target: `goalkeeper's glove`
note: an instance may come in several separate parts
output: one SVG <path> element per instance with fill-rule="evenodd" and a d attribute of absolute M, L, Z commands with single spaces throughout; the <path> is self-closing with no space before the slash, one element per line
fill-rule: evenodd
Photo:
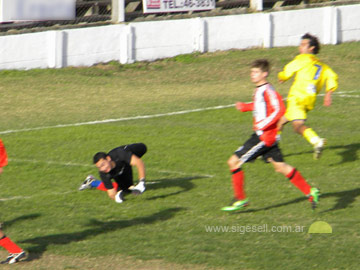
<path fill-rule="evenodd" d="M 123 192 L 122 190 L 121 190 L 117 192 L 115 196 L 115 202 L 118 203 L 122 203 L 124 201 Z"/>
<path fill-rule="evenodd" d="M 141 178 L 143 179 L 140 179 L 138 184 L 136 185 L 132 191 L 133 194 L 138 195 L 143 193 L 146 189 L 145 182 L 145 178 Z"/>

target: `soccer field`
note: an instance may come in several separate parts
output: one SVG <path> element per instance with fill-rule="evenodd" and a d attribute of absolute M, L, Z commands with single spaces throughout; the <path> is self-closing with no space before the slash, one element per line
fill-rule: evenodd
<path fill-rule="evenodd" d="M 268 58 L 273 65 L 269 80 L 285 98 L 291 82 L 279 85 L 275 76 L 297 53 L 297 48 L 260 49 L 187 55 L 150 63 L 137 63 L 125 66 L 114 63 L 87 68 L 69 68 L 57 70 L 0 71 L 2 111 L 0 134 L 9 154 L 9 163 L 0 179 L 1 219 L 5 233 L 31 254 L 27 260 L 1 269 L 242 269 L 247 270 L 356 269 L 358 265 L 360 186 L 358 179 L 360 174 L 359 152 L 360 146 L 360 131 L 357 118 L 360 113 L 360 93 L 357 76 L 360 72 L 360 43 L 348 43 L 335 46 L 323 46 L 318 58 L 332 67 L 339 76 L 339 89 L 333 96 L 332 107 L 322 107 L 323 96 L 318 97 L 316 108 L 309 114 L 308 124 L 329 141 L 321 159 L 313 161 L 311 146 L 287 125 L 283 133 L 281 146 L 286 161 L 300 170 L 310 184 L 319 188 L 322 194 L 318 209 L 313 211 L 305 197 L 283 176 L 274 172 L 272 166 L 259 161 L 244 165 L 246 190 L 251 205 L 243 211 L 228 214 L 219 210 L 232 200 L 232 186 L 226 160 L 252 133 L 252 113 L 239 113 L 232 105 L 237 101 L 251 101 L 253 88 L 249 78 L 249 63 L 258 58 Z M 94 190 L 77 191 L 79 186 L 88 174 L 98 175 L 91 156 L 98 151 L 108 151 L 117 146 L 141 141 L 149 147 L 144 159 L 147 171 L 147 191 L 139 197 L 127 196 L 123 204 L 116 204 L 108 198 L 105 192 Z M 326 221 L 332 228 L 332 234 L 308 234 L 308 228 L 316 221 Z M 0 254 L 4 259 L 7 255 L 3 250 Z"/>

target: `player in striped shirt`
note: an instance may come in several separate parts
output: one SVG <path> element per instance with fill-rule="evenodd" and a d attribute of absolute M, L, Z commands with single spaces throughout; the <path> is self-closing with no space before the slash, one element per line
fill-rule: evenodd
<path fill-rule="evenodd" d="M 310 186 L 299 172 L 289 164 L 285 163 L 278 144 L 277 126 L 278 122 L 284 114 L 285 110 L 285 106 L 279 93 L 278 94 L 267 80 L 269 72 L 269 62 L 265 59 L 261 59 L 253 62 L 251 68 L 251 80 L 256 86 L 253 96 L 253 102 L 249 103 L 244 103 L 240 102 L 236 103 L 236 108 L 242 112 L 253 111 L 253 135 L 246 141 L 244 145 L 235 151 L 228 161 L 229 168 L 232 174 L 232 179 L 234 192 L 235 202 L 228 206 L 222 208 L 223 211 L 232 211 L 239 210 L 248 205 L 248 199 L 246 196 L 244 188 L 244 173 L 242 169 L 242 165 L 247 162 L 252 161 L 261 156 L 265 162 L 271 163 L 276 171 L 282 174 L 288 178 L 292 184 L 296 186 L 303 194 L 307 196 L 312 204 L 313 210 L 318 202 L 319 194 L 319 190 Z"/>
<path fill-rule="evenodd" d="M 305 33 L 302 37 L 299 47 L 300 54 L 293 60 L 285 66 L 283 70 L 278 74 L 278 78 L 281 84 L 294 76 L 294 81 L 290 89 L 287 99 L 287 109 L 285 114 L 279 123 L 279 129 L 281 130 L 283 125 L 291 121 L 295 132 L 303 136 L 307 141 L 313 145 L 314 149 L 314 159 L 319 159 L 326 141 L 324 138 L 320 138 L 316 132 L 311 128 L 305 125 L 307 117 L 307 112 L 313 109 L 316 101 L 316 97 L 325 85 L 326 91 L 323 106 L 330 106 L 332 102 L 331 94 L 338 88 L 337 74 L 328 66 L 321 62 L 315 55 L 319 52 L 320 46 L 317 37 Z"/>

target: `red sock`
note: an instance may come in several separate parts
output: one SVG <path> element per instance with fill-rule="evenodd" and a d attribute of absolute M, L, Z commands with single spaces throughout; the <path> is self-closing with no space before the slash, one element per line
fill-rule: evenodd
<path fill-rule="evenodd" d="M 108 190 L 104 185 L 102 181 L 99 186 L 96 188 L 99 190 L 106 191 Z M 113 188 L 117 190 L 118 186 L 118 185 L 116 182 L 112 183 L 113 187 Z"/>
<path fill-rule="evenodd" d="M 300 173 L 294 168 L 286 177 L 290 180 L 292 184 L 296 186 L 300 191 L 306 195 L 310 194 L 310 191 L 311 187 L 306 181 Z"/>
<path fill-rule="evenodd" d="M 244 189 L 244 174 L 241 168 L 236 169 L 231 171 L 232 175 L 232 181 L 233 185 L 234 193 L 235 198 L 239 200 L 243 200 L 247 197 L 246 196 Z"/>
<path fill-rule="evenodd" d="M 14 254 L 14 253 L 18 253 L 22 252 L 22 249 L 13 242 L 9 238 L 5 236 L 4 238 L 0 239 L 0 246 L 1 246 L 6 249 L 9 253 Z"/>
<path fill-rule="evenodd" d="M 8 163 L 8 159 L 5 147 L 1 139 L 0 140 L 0 167 L 3 167 L 7 165 Z"/>

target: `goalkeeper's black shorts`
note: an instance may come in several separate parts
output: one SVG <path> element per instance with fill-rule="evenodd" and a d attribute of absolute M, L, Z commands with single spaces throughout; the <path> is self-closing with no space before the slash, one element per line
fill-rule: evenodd
<path fill-rule="evenodd" d="M 117 182 L 118 186 L 118 190 L 128 191 L 129 187 L 133 185 L 133 174 L 132 167 L 133 166 L 126 164 L 121 174 L 117 176 L 114 177 L 115 182 Z M 133 143 L 135 144 L 124 145 L 119 147 L 127 151 L 128 151 L 140 158 L 147 152 L 147 148 L 145 144 L 141 143 Z"/>

